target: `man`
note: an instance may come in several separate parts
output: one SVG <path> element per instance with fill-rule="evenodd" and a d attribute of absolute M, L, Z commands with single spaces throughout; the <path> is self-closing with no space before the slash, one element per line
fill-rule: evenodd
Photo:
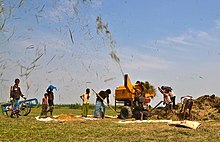
<path fill-rule="evenodd" d="M 107 91 L 101 91 L 97 94 L 96 94 L 97 96 L 95 109 L 94 113 L 94 117 L 97 118 L 102 118 L 103 120 L 105 113 L 105 106 L 103 102 L 105 99 L 106 97 L 107 101 L 107 106 L 109 106 L 109 94 L 111 94 L 111 90 L 109 89 L 105 90 Z"/>
<path fill-rule="evenodd" d="M 86 90 L 86 93 L 83 94 L 79 97 L 83 100 L 82 111 L 81 113 L 82 117 L 87 117 L 88 113 L 89 101 L 90 94 L 89 96 L 90 92 L 90 90 L 88 87 Z"/>
<path fill-rule="evenodd" d="M 182 105 L 180 112 L 181 114 L 182 110 L 184 110 L 182 119 L 184 120 L 185 118 L 187 108 L 189 111 L 189 119 L 191 119 L 191 111 L 193 104 L 193 99 L 192 98 L 194 97 L 187 95 L 189 96 L 185 96 L 181 97 L 181 101 Z"/>
<path fill-rule="evenodd" d="M 48 99 L 49 108 L 50 109 L 46 111 L 51 113 L 50 114 L 52 117 L 54 106 L 54 98 L 53 89 L 57 90 L 57 88 L 55 86 L 51 85 L 50 85 L 46 91 L 46 95 Z"/>
<path fill-rule="evenodd" d="M 24 98 L 26 101 L 26 97 L 23 95 L 19 86 L 20 81 L 19 79 L 15 79 L 15 83 L 14 86 L 11 86 L 10 91 L 10 99 L 12 103 L 13 110 L 10 116 L 10 117 L 14 117 L 12 116 L 17 112 L 15 111 L 19 111 L 19 101 L 20 97 Z"/>
<path fill-rule="evenodd" d="M 165 105 L 166 111 L 166 118 L 167 116 L 169 111 L 172 111 L 170 112 L 174 113 L 171 107 L 171 101 L 170 97 L 169 92 L 166 91 L 162 85 L 161 89 L 159 86 L 158 89 L 163 95 L 163 101 L 166 106 Z"/>
<path fill-rule="evenodd" d="M 172 103 L 172 107 L 174 110 L 175 106 L 175 102 L 176 96 L 172 88 L 168 86 L 161 86 L 161 89 L 170 96 L 170 99 Z"/>

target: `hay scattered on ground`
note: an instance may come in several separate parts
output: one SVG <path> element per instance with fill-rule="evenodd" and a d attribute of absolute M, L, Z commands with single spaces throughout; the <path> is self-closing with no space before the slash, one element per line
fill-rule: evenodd
<path fill-rule="evenodd" d="M 193 100 L 192 115 L 191 121 L 192 120 L 196 121 L 207 120 L 220 120 L 220 97 L 213 95 L 205 95 Z M 154 113 L 149 119 L 166 119 L 179 120 L 182 115 L 181 113 L 180 115 L 181 106 L 183 106 L 179 103 L 174 111 L 175 111 L 175 114 L 169 113 L 167 117 L 166 116 L 163 106 L 155 110 Z M 187 111 L 186 115 L 187 117 L 189 116 L 188 111 Z"/>
<path fill-rule="evenodd" d="M 210 95 L 205 95 L 200 97 L 195 100 L 194 99 L 194 104 L 192 109 L 193 119 L 198 120 L 220 120 L 220 97 L 214 95 L 208 96 Z"/>
<path fill-rule="evenodd" d="M 54 119 L 61 121 L 59 120 L 64 121 L 81 121 L 85 120 L 85 119 L 78 117 L 75 116 L 71 114 L 61 114 L 56 118 Z"/>

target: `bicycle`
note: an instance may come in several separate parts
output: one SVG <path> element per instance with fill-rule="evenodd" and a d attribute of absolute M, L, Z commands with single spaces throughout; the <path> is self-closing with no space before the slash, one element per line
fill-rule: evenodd
<path fill-rule="evenodd" d="M 12 113 L 12 117 L 14 115 L 18 118 L 20 116 L 26 116 L 31 112 L 31 108 L 32 106 L 36 106 L 38 103 L 37 99 L 36 98 L 32 98 L 34 99 L 31 99 L 19 101 L 19 107 L 17 109 L 13 109 L 12 103 L 11 102 L 7 103 L 1 105 L 2 109 L 2 113 L 4 116 L 4 112 L 8 118 Z"/>

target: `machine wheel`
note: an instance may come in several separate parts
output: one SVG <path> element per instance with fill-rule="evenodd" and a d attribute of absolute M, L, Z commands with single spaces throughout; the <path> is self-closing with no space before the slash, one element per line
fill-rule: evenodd
<path fill-rule="evenodd" d="M 5 111 L 7 117 L 9 117 L 10 116 L 12 111 L 10 110 L 6 110 L 8 111 Z"/>
<path fill-rule="evenodd" d="M 123 106 L 121 109 L 120 116 L 120 118 L 125 119 L 133 117 L 132 116 L 132 112 L 131 107 L 127 106 Z"/>
<path fill-rule="evenodd" d="M 133 112 L 133 117 L 137 120 L 147 119 L 150 114 L 148 110 L 136 107 L 136 108 L 133 109 L 132 114 Z"/>
<path fill-rule="evenodd" d="M 27 103 L 24 103 L 20 104 L 20 109 L 19 114 L 22 116 L 26 116 L 30 113 L 31 109 L 30 105 Z"/>
<path fill-rule="evenodd" d="M 134 108 L 133 111 L 133 116 L 136 120 L 140 120 L 141 119 L 141 115 L 140 110 L 141 112 L 140 108 Z"/>

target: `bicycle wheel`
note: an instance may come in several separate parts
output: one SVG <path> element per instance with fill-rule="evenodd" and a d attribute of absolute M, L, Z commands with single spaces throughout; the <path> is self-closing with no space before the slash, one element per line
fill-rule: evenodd
<path fill-rule="evenodd" d="M 27 103 L 21 103 L 20 106 L 19 114 L 22 116 L 26 116 L 30 113 L 31 109 L 30 105 Z"/>
<path fill-rule="evenodd" d="M 20 113 L 19 115 L 19 110 L 15 110 L 14 114 L 18 119 L 19 117 Z"/>
<path fill-rule="evenodd" d="M 6 110 L 5 112 L 7 117 L 9 117 L 11 115 L 12 111 L 10 110 Z"/>
<path fill-rule="evenodd" d="M 11 106 L 6 106 L 4 111 L 4 115 L 5 113 L 8 118 L 10 116 L 12 112 L 12 108 L 9 107 Z"/>

